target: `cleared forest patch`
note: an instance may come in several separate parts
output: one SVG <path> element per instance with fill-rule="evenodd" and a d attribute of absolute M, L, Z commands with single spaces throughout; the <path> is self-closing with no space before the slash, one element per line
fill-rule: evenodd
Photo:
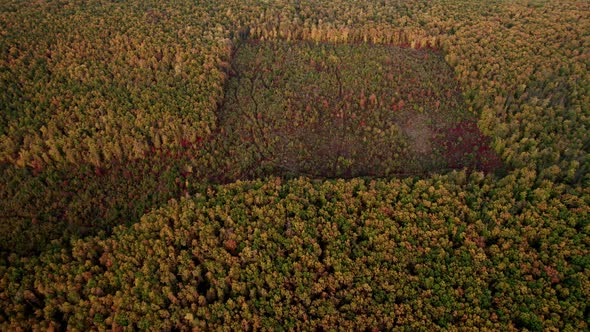
<path fill-rule="evenodd" d="M 252 40 L 237 45 L 232 61 L 223 104 L 218 111 L 219 137 L 214 145 L 221 162 L 219 169 L 221 176 L 229 180 L 253 178 L 268 175 L 325 177 L 390 176 L 419 175 L 465 167 L 475 169 L 492 170 L 499 165 L 499 160 L 487 145 L 489 141 L 477 130 L 476 115 L 467 112 L 463 104 L 460 87 L 454 77 L 452 71 L 439 52 L 429 49 L 418 49 L 362 44 L 358 45 L 276 41 L 268 42 Z"/>

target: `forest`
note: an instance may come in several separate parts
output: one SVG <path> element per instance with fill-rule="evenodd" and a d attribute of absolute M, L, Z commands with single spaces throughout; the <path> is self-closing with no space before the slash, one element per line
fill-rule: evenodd
<path fill-rule="evenodd" d="M 0 330 L 167 330 L 368 330 L 373 331 L 406 330 L 581 331 L 590 329 L 590 6 L 586 1 L 518 0 L 514 1 L 420 0 L 321 1 L 303 0 L 236 1 L 70 0 L 20 1 L 2 0 L 0 12 Z"/>

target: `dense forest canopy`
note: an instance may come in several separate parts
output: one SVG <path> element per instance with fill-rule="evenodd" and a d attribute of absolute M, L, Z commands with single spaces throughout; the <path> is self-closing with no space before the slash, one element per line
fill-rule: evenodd
<path fill-rule="evenodd" d="M 463 0 L 405 1 L 127 1 L 1 1 L 0 12 L 0 329 L 27 329 L 240 329 L 394 329 L 585 330 L 589 329 L 590 259 L 590 3 L 583 1 L 467 1 Z"/>

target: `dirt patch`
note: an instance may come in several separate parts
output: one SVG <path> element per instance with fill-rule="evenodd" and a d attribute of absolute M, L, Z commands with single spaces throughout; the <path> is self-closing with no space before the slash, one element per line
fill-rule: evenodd
<path fill-rule="evenodd" d="M 407 118 L 407 121 L 401 125 L 402 131 L 408 138 L 408 142 L 411 152 L 418 155 L 427 155 L 433 153 L 433 143 L 432 141 L 433 133 L 430 122 L 430 117 L 425 114 L 416 114 Z"/>

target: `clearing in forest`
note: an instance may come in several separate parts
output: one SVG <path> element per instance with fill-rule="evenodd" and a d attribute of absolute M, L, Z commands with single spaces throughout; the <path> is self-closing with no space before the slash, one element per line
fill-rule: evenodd
<path fill-rule="evenodd" d="M 499 161 L 487 145 L 476 124 L 476 115 L 468 113 L 464 108 L 460 89 L 451 69 L 438 52 L 428 49 L 416 49 L 377 45 L 323 44 L 279 41 L 265 42 L 251 40 L 237 45 L 232 61 L 223 104 L 218 111 L 219 137 L 215 144 L 216 153 L 223 155 L 219 171 L 226 179 L 242 179 L 270 175 L 304 175 L 314 177 L 340 177 L 418 175 L 464 167 L 489 170 Z"/>

